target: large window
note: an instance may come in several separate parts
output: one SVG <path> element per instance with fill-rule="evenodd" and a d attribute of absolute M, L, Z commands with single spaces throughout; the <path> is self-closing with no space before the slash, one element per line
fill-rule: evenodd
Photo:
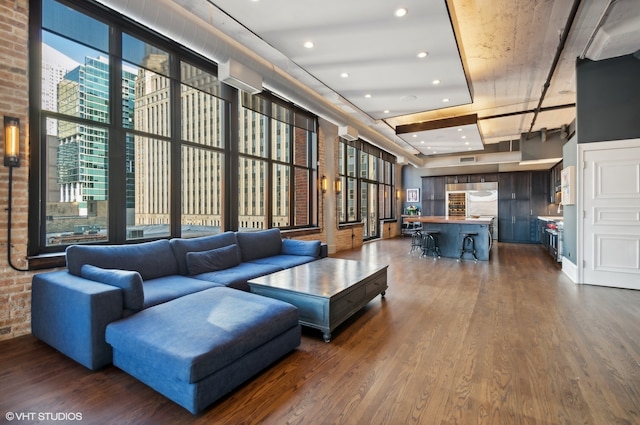
<path fill-rule="evenodd" d="M 252 96 L 244 93 L 242 100 L 242 107 L 240 117 L 239 172 L 238 176 L 239 188 L 239 229 L 260 229 L 270 227 L 293 228 L 310 226 L 313 222 L 312 212 L 316 209 L 311 195 L 316 189 L 314 185 L 317 179 L 315 166 L 317 147 L 315 127 L 316 119 L 307 112 L 283 102 L 278 97 L 262 94 Z"/>
<path fill-rule="evenodd" d="M 30 241 L 30 254 L 61 251 L 71 243 L 113 243 L 171 237 L 193 237 L 231 230 L 276 227 L 288 228 L 312 226 L 318 219 L 315 205 L 316 117 L 268 93 L 251 96 L 224 85 L 217 79 L 216 64 L 90 1 L 68 0 L 31 0 L 32 39 L 41 40 L 40 63 L 32 77 L 32 86 L 41 87 L 39 102 L 32 102 L 32 135 L 41 142 L 32 150 L 32 188 L 41 193 L 31 198 Z M 238 117 L 237 134 L 231 131 L 231 117 Z"/>
<path fill-rule="evenodd" d="M 343 189 L 337 198 L 338 223 L 345 224 L 356 222 L 362 222 L 364 226 L 363 239 L 369 239 L 379 237 L 379 221 L 383 219 L 392 219 L 394 214 L 396 201 L 394 176 L 395 172 L 395 157 L 381 150 L 362 141 L 348 142 L 343 140 L 338 145 L 338 170 Z"/>

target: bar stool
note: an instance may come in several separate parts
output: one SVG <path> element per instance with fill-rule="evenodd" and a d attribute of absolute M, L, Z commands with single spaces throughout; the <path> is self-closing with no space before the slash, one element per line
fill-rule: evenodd
<path fill-rule="evenodd" d="M 433 256 L 434 260 L 441 257 L 438 239 L 439 231 L 435 230 L 428 230 L 423 232 L 422 247 L 422 252 L 421 256 L 427 256 L 430 252 Z"/>
<path fill-rule="evenodd" d="M 461 261 L 465 253 L 471 253 L 476 263 L 478 260 L 477 256 L 476 258 L 475 241 L 474 236 L 478 236 L 478 233 L 465 232 L 461 232 L 460 235 L 463 236 L 462 240 L 462 244 L 459 257 L 457 261 Z"/>
<path fill-rule="evenodd" d="M 411 235 L 411 247 L 409 253 L 411 253 L 415 250 L 417 250 L 421 249 L 422 245 L 422 238 L 423 240 L 422 232 L 419 230 L 415 230 Z"/>

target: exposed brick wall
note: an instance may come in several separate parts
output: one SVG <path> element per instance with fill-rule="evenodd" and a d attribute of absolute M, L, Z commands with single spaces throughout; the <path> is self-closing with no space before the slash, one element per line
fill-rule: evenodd
<path fill-rule="evenodd" d="M 356 225 L 352 225 L 340 228 L 336 235 L 336 242 L 335 240 L 336 251 L 339 251 L 357 248 L 363 246 L 363 225 L 358 224 Z"/>
<path fill-rule="evenodd" d="M 28 128 L 28 102 L 29 92 L 28 69 L 28 0 L 0 0 L 0 85 L 0 112 L 2 123 L 2 129 L 0 137 L 4 150 L 4 116 L 20 118 L 20 168 L 13 168 L 13 188 L 11 254 L 12 262 L 18 269 L 26 268 L 28 209 Z M 30 332 L 30 285 L 32 273 L 19 272 L 12 269 L 7 262 L 7 215 L 3 213 L 0 217 L 0 292 L 0 340 L 16 337 Z M 6 182 L 0 185 L 0 205 L 3 212 L 8 207 L 8 180 L 9 168 L 0 165 L 0 182 Z"/>

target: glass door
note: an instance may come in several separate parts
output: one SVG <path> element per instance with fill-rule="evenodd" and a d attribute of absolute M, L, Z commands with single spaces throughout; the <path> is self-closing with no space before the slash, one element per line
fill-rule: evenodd
<path fill-rule="evenodd" d="M 361 182 L 361 215 L 363 223 L 363 239 L 366 240 L 379 237 L 377 224 L 378 222 L 378 202 L 377 195 L 378 197 L 377 184 L 375 183 Z"/>

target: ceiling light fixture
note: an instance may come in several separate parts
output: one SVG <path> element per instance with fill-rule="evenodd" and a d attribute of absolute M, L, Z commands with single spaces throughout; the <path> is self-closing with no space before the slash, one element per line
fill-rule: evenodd
<path fill-rule="evenodd" d="M 344 72 L 339 75 L 343 78 L 348 78 L 349 76 L 350 75 L 346 72 Z"/>
<path fill-rule="evenodd" d="M 418 58 L 424 58 L 428 56 L 428 52 L 424 51 L 420 52 L 417 55 Z"/>
<path fill-rule="evenodd" d="M 442 82 L 438 79 L 436 79 L 432 81 L 432 84 L 434 85 L 438 85 Z"/>
<path fill-rule="evenodd" d="M 308 41 L 304 43 L 304 47 L 308 49 L 310 49 L 314 47 L 314 43 L 310 41 Z"/>
<path fill-rule="evenodd" d="M 364 97 L 367 98 L 367 99 L 372 97 L 372 95 L 370 94 L 365 94 Z"/>
<path fill-rule="evenodd" d="M 390 110 L 384 110 L 383 113 L 385 114 L 389 114 L 390 112 Z"/>
<path fill-rule="evenodd" d="M 396 17 L 404 17 L 408 12 L 409 11 L 405 8 L 398 8 L 394 13 Z"/>
<path fill-rule="evenodd" d="M 445 98 L 441 100 L 443 101 L 441 102 L 449 102 L 449 98 Z"/>

